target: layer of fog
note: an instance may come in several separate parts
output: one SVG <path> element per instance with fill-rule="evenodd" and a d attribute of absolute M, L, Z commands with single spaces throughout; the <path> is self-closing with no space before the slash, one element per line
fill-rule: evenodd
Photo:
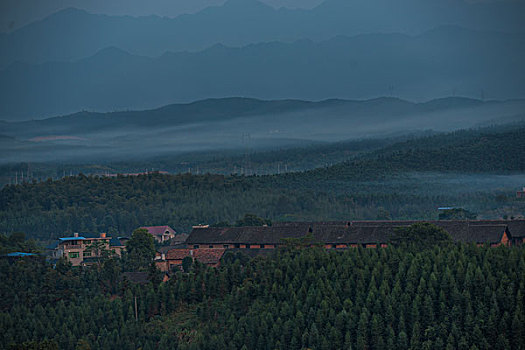
<path fill-rule="evenodd" d="M 238 117 L 234 116 L 223 120 L 181 124 L 174 120 L 167 119 L 155 124 L 141 126 L 121 124 L 90 123 L 86 119 L 84 124 L 70 123 L 46 125 L 46 120 L 35 124 L 21 123 L 3 124 L 2 134 L 9 137 L 0 138 L 0 163 L 23 162 L 52 162 L 73 161 L 78 162 L 135 159 L 139 157 L 156 157 L 168 154 L 178 154 L 199 151 L 236 150 L 258 150 L 307 145 L 313 143 L 395 136 L 420 132 L 424 130 L 448 131 L 520 120 L 525 120 L 525 101 L 510 101 L 503 103 L 473 103 L 470 107 L 447 108 L 421 113 L 405 107 L 406 102 L 391 100 L 368 101 L 372 106 L 351 109 L 351 114 L 346 103 L 331 103 L 329 108 L 302 109 L 292 112 Z M 52 136 L 71 137 L 75 139 L 37 142 L 35 138 Z M 398 102 L 403 108 L 394 108 Z"/>

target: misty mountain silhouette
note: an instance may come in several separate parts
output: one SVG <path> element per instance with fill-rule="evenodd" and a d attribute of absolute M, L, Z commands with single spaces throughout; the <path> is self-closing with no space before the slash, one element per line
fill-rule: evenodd
<path fill-rule="evenodd" d="M 54 62 L 36 65 L 17 63 L 0 72 L 0 119 L 26 119 L 73 113 L 80 110 L 111 111 L 129 109 L 148 109 L 176 102 L 187 102 L 214 97 L 240 96 L 267 99 L 293 99 L 318 100 L 334 98 L 365 99 L 390 95 L 405 99 L 420 101 L 455 95 L 494 99 L 520 98 L 525 96 L 525 73 L 521 65 L 525 60 L 525 35 L 481 32 L 448 26 L 436 29 L 417 36 L 397 34 L 369 34 L 352 37 L 341 36 L 321 42 L 302 40 L 291 43 L 270 42 L 235 48 L 217 45 L 200 52 L 169 53 L 155 58 L 132 55 L 116 48 L 104 49 L 91 57 L 72 62 Z"/>
<path fill-rule="evenodd" d="M 27 160 L 36 161 L 71 159 L 98 159 L 121 156 L 127 158 L 137 155 L 173 153 L 213 150 L 271 149 L 309 144 L 375 137 L 406 135 L 431 130 L 452 130 L 480 125 L 507 123 L 524 119 L 525 100 L 491 102 L 455 97 L 434 100 L 423 103 L 415 103 L 393 98 L 380 98 L 361 101 L 332 99 L 318 102 L 295 100 L 282 100 L 268 101 L 236 97 L 220 99 L 209 99 L 186 104 L 174 104 L 151 110 L 104 113 L 84 112 L 41 120 L 18 122 L 0 122 L 2 133 L 0 140 L 2 147 L 1 156 L 2 162 Z M 243 140 L 242 135 L 250 135 L 249 146 Z"/>
<path fill-rule="evenodd" d="M 134 54 L 148 56 L 157 56 L 167 51 L 200 50 L 220 42 L 229 46 L 241 46 L 256 42 L 275 41 L 294 41 L 300 39 L 324 40 L 337 35 L 352 35 L 375 32 L 391 33 L 396 32 L 416 34 L 440 25 L 456 25 L 483 31 L 525 32 L 525 1 L 468 2 L 461 0 L 329 0 L 310 10 L 275 9 L 255 0 L 229 0 L 222 6 L 207 8 L 197 13 L 171 18 L 163 18 L 156 16 L 137 17 L 90 14 L 85 11 L 71 8 L 60 11 L 40 21 L 34 22 L 11 33 L 0 35 L 0 69 L 15 61 L 24 61 L 34 63 L 74 60 L 89 56 L 107 46 L 115 46 Z"/>

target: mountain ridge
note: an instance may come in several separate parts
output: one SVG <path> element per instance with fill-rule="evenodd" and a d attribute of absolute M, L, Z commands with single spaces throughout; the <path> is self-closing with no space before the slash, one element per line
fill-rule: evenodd
<path fill-rule="evenodd" d="M 454 94 L 472 97 L 484 95 L 491 99 L 508 99 L 525 97 L 525 74 L 519 61 L 525 61 L 525 35 L 481 32 L 460 28 L 448 27 L 415 36 L 403 34 L 365 34 L 352 37 L 340 36 L 325 41 L 299 40 L 291 43 L 273 42 L 253 44 L 241 47 L 215 46 L 202 51 L 169 53 L 153 58 L 126 53 L 120 48 L 102 50 L 93 56 L 72 62 L 53 62 L 35 65 L 18 63 L 0 71 L 0 119 L 32 119 L 72 113 L 79 110 L 109 111 L 127 109 L 147 109 L 176 102 L 180 103 L 210 98 L 241 96 L 270 100 L 281 99 L 319 100 L 334 98 L 349 99 L 367 99 L 379 96 L 390 95 L 408 100 L 421 101 Z"/>
<path fill-rule="evenodd" d="M 212 6 L 193 14 L 186 14 L 171 18 L 155 16 L 115 16 L 96 14 L 73 8 L 64 9 L 0 37 L 0 47 L 5 53 L 0 59 L 0 69 L 17 60 L 35 63 L 58 60 L 74 60 L 91 55 L 105 46 L 113 45 L 135 54 L 147 56 L 157 56 L 166 51 L 200 50 L 219 42 L 228 45 L 240 46 L 255 42 L 272 41 L 291 41 L 303 38 L 323 40 L 336 35 L 351 35 L 370 32 L 392 32 L 419 33 L 437 26 L 448 24 L 460 25 L 473 29 L 500 30 L 525 33 L 525 4 L 516 1 L 511 4 L 494 3 L 485 4 L 456 1 L 449 2 L 454 11 L 437 0 L 427 1 L 423 6 L 420 2 L 406 1 L 395 6 L 406 9 L 402 11 L 391 8 L 392 3 L 377 0 L 362 2 L 326 2 L 312 9 L 275 9 L 258 1 L 246 1 L 228 1 L 222 6 Z"/>
<path fill-rule="evenodd" d="M 313 101 L 297 99 L 281 99 L 273 100 L 245 97 L 232 96 L 223 98 L 209 98 L 183 103 L 173 103 L 149 109 L 137 110 L 121 110 L 108 112 L 88 111 L 81 111 L 69 114 L 53 116 L 47 118 L 17 121 L 12 121 L 0 120 L 1 123 L 10 124 L 24 124 L 34 122 L 43 122 L 55 120 L 61 120 L 78 117 L 84 115 L 94 115 L 99 116 L 112 117 L 129 114 L 169 112 L 174 109 L 194 106 L 199 107 L 213 104 L 213 108 L 217 108 L 216 103 L 225 104 L 224 110 L 231 110 L 229 106 L 240 103 L 269 104 L 275 104 L 281 106 L 294 103 L 308 108 L 316 107 L 321 108 L 328 106 L 344 104 L 349 105 L 356 104 L 363 105 L 373 105 L 378 103 L 389 102 L 407 106 L 440 106 L 449 104 L 449 108 L 458 108 L 458 103 L 463 107 L 469 107 L 475 105 L 511 102 L 525 102 L 525 99 L 497 100 L 490 100 L 484 101 L 474 98 L 458 96 L 452 96 L 433 99 L 421 102 L 407 100 L 395 97 L 385 96 L 361 100 L 357 99 L 325 99 L 317 101 Z M 450 102 L 455 102 L 454 106 L 450 106 Z"/>
<path fill-rule="evenodd" d="M 444 131 L 487 125 L 496 125 L 525 119 L 525 100 L 509 101 L 482 101 L 465 98 L 453 97 L 420 103 L 410 102 L 390 97 L 359 101 L 333 99 L 315 102 L 296 100 L 266 101 L 248 98 L 238 98 L 210 99 L 184 104 L 174 104 L 151 110 L 98 113 L 85 111 L 49 119 L 20 122 L 1 122 L 2 134 L 15 139 L 4 142 L 1 153 L 2 163 L 17 161 L 61 161 L 119 159 L 150 157 L 199 151 L 241 151 L 273 149 L 326 142 L 334 142 L 354 139 L 392 137 L 424 132 L 429 130 Z"/>

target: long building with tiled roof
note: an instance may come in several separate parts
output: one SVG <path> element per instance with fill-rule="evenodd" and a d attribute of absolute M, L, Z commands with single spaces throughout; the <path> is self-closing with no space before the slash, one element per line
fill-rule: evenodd
<path fill-rule="evenodd" d="M 427 222 L 441 227 L 450 234 L 453 240 L 468 243 L 498 245 L 516 245 L 525 243 L 525 220 L 458 220 L 442 221 L 353 221 L 341 222 L 303 222 L 277 223 L 271 226 L 249 227 L 198 227 L 194 228 L 186 241 L 187 246 L 194 249 L 203 248 L 237 248 L 270 249 L 284 244 L 285 240 L 291 238 L 302 238 L 309 234 L 313 237 L 314 242 L 322 243 L 328 248 L 342 248 L 359 246 L 370 247 L 387 244 L 396 227 L 406 227 L 419 222 Z"/>

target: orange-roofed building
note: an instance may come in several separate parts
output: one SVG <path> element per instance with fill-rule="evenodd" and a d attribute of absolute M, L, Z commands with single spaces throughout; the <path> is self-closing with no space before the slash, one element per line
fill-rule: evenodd
<path fill-rule="evenodd" d="M 220 261 L 226 249 L 222 248 L 205 248 L 197 249 L 179 248 L 175 248 L 163 253 L 162 252 L 160 259 L 157 259 L 155 263 L 158 269 L 162 271 L 170 271 L 176 268 L 180 268 L 184 258 L 189 257 L 202 263 L 212 267 L 217 267 L 220 265 Z"/>

